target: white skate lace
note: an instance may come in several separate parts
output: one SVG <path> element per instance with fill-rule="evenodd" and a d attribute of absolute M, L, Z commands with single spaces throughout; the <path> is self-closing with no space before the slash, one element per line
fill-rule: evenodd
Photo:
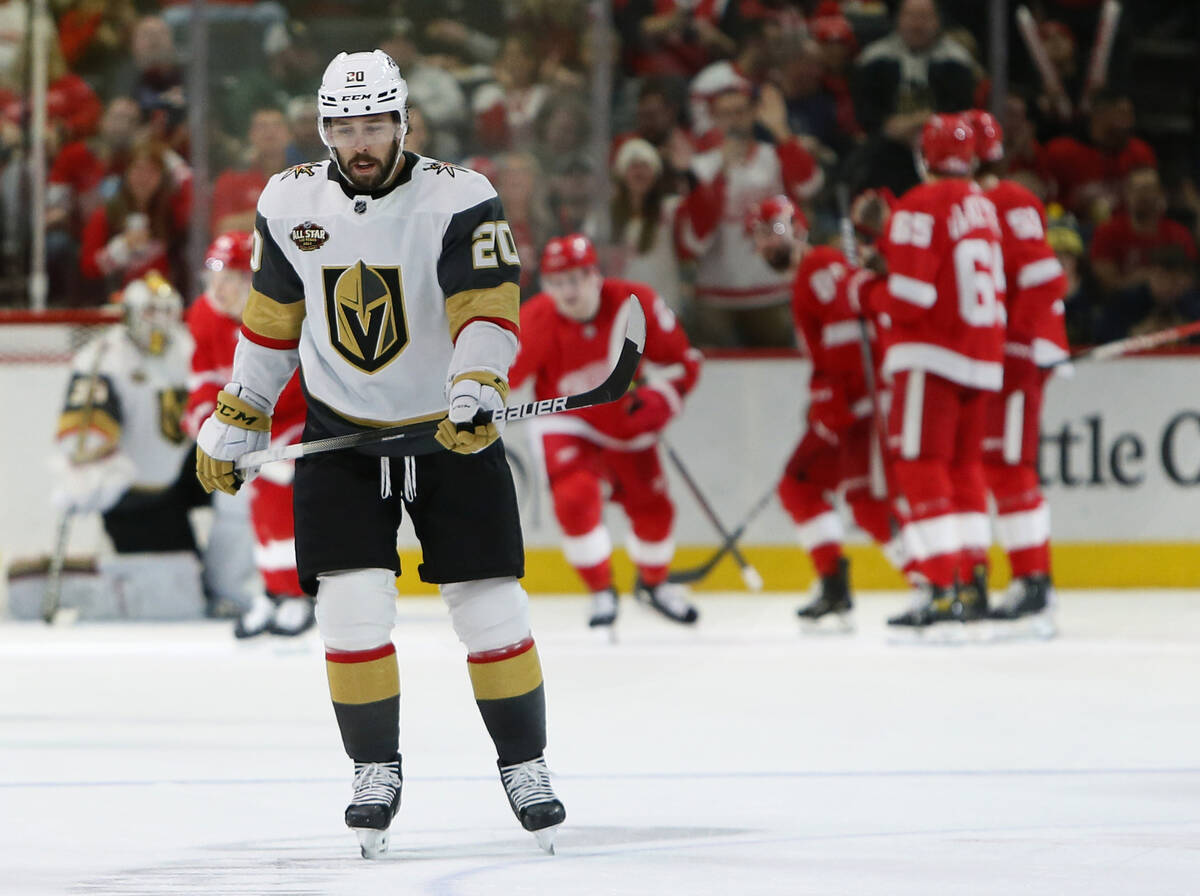
<path fill-rule="evenodd" d="M 501 767 L 500 772 L 503 784 L 517 810 L 523 810 L 529 806 L 555 800 L 556 796 L 550 785 L 549 774 L 544 759 L 540 758 L 514 765 Z"/>
<path fill-rule="evenodd" d="M 402 785 L 397 762 L 388 763 L 355 763 L 355 775 L 353 783 L 354 793 L 351 801 L 353 805 L 361 805 L 374 804 L 391 805 L 396 791 Z"/>

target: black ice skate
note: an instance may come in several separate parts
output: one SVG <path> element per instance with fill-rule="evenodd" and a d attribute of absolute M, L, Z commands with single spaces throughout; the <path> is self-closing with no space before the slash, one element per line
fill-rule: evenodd
<path fill-rule="evenodd" d="M 590 616 L 588 622 L 589 627 L 611 627 L 614 623 L 617 616 L 618 606 L 618 595 L 615 588 L 611 587 L 607 589 L 593 592 L 591 601 Z"/>
<path fill-rule="evenodd" d="M 500 776 L 513 812 L 524 828 L 534 834 L 539 846 L 549 854 L 554 854 L 554 839 L 557 828 L 565 819 L 565 808 L 552 789 L 548 770 L 544 758 L 540 756 L 529 761 L 505 766 L 498 761 Z"/>
<path fill-rule="evenodd" d="M 1016 579 L 1011 583 L 1002 602 L 990 610 L 988 617 L 993 620 L 1011 623 L 998 627 L 998 636 L 1006 638 L 1030 637 L 1044 639 L 1052 638 L 1058 633 L 1053 616 L 1053 589 L 1048 574 L 1036 574 Z"/>
<path fill-rule="evenodd" d="M 315 602 L 313 598 L 305 596 L 277 598 L 276 608 L 270 624 L 271 634 L 294 637 L 305 632 L 315 624 Z"/>
<path fill-rule="evenodd" d="M 684 624 L 694 624 L 698 618 L 698 610 L 688 599 L 688 590 L 682 585 L 668 581 L 655 585 L 646 585 L 639 578 L 635 585 L 634 596 L 640 602 L 651 607 L 669 619 Z"/>
<path fill-rule="evenodd" d="M 797 609 L 797 614 L 805 631 L 819 631 L 832 622 L 832 631 L 853 632 L 853 623 L 851 618 L 852 602 L 849 585 L 848 572 L 848 558 L 840 557 L 835 573 L 821 577 L 815 597 L 807 604 Z"/>
<path fill-rule="evenodd" d="M 987 567 L 982 564 L 977 564 L 973 567 L 971 581 L 957 585 L 954 611 L 962 622 L 973 622 L 988 618 L 988 587 L 987 580 L 988 574 Z"/>
<path fill-rule="evenodd" d="M 402 788 L 401 760 L 398 753 L 396 759 L 390 762 L 356 762 L 352 799 L 345 812 L 346 825 L 356 831 L 358 837 L 363 858 L 374 859 L 386 853 L 388 846 L 388 829 L 399 808 Z"/>
<path fill-rule="evenodd" d="M 925 640 L 935 628 L 943 628 L 948 623 L 956 623 L 960 621 L 959 614 L 955 612 L 956 597 L 953 589 L 926 584 L 920 587 L 914 595 L 912 603 L 906 611 L 888 619 L 889 631 L 900 640 Z"/>

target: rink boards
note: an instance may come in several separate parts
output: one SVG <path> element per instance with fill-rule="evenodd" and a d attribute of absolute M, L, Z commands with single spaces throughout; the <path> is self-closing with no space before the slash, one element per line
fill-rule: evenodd
<path fill-rule="evenodd" d="M 1040 464 L 1053 515 L 1055 576 L 1064 587 L 1200 586 L 1200 520 L 1195 512 L 1193 491 L 1200 485 L 1200 399 L 1195 390 L 1200 358 L 1180 355 L 1078 365 L 1071 376 L 1055 376 L 1048 388 Z M 777 477 L 801 432 L 808 364 L 796 357 L 710 359 L 682 415 L 667 434 L 727 526 L 734 527 Z M 51 437 L 66 378 L 65 365 L 0 364 L 0 413 L 21 423 L 21 434 L 7 433 L 0 446 L 5 511 L 0 522 L 0 558 L 45 553 L 53 541 L 54 515 L 48 502 Z M 558 550 L 559 536 L 541 470 L 535 421 L 512 424 L 506 436 L 520 493 L 528 556 L 527 586 L 534 592 L 577 591 L 577 581 Z M 742 545 L 772 591 L 807 587 L 810 566 L 794 546 L 791 522 L 775 502 L 749 527 Z M 719 539 L 673 470 L 668 472 L 677 505 L 677 566 L 689 566 L 707 557 Z M 902 585 L 875 549 L 852 534 L 850 552 L 859 587 L 888 588 Z M 414 576 L 419 558 L 410 528 L 400 532 L 405 591 L 424 591 Z M 96 550 L 104 543 L 97 520 L 78 526 L 73 551 Z M 727 560 L 705 584 L 719 589 L 738 586 L 737 568 Z M 608 515 L 616 544 L 621 544 L 627 527 L 615 507 Z M 622 552 L 618 553 L 618 575 L 631 576 Z"/>

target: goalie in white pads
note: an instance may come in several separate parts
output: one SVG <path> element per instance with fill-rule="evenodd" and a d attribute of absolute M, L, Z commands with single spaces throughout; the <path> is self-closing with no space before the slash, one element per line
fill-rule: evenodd
<path fill-rule="evenodd" d="M 197 546 L 188 511 L 209 502 L 192 477 L 188 458 L 193 444 L 180 425 L 187 397 L 186 383 L 192 342 L 181 321 L 182 297 L 165 279 L 153 272 L 144 279 L 131 282 L 123 291 L 124 320 L 85 345 L 74 358 L 64 406 L 58 422 L 55 486 L 51 498 L 56 507 L 70 513 L 99 513 L 117 554 L 148 553 L 196 554 Z M 240 582 L 226 574 L 228 566 L 216 565 L 210 583 L 210 602 L 235 599 Z M 166 580 L 178 581 L 178 572 L 169 572 Z"/>
<path fill-rule="evenodd" d="M 329 686 L 344 746 L 355 765 L 354 792 L 345 816 L 368 859 L 382 854 L 401 793 L 398 666 L 390 634 L 395 615 L 396 533 L 404 508 L 410 514 L 423 551 L 422 580 L 438 584 L 463 645 L 477 705 L 497 750 L 501 778 L 513 811 L 546 849 L 566 813 L 551 787 L 543 755 L 547 733 L 542 675 L 523 588 L 524 554 L 515 490 L 499 436 L 504 423 L 472 424 L 476 412 L 505 406 L 507 373 L 517 349 L 520 262 L 503 210 L 492 184 L 476 172 L 405 152 L 407 85 L 390 56 L 378 51 L 338 55 L 325 70 L 318 96 L 319 130 L 331 160 L 300 165 L 272 177 L 259 199 L 252 264 L 253 279 L 230 381 L 198 437 L 197 474 L 207 489 L 237 490 L 236 459 L 267 444 L 274 404 L 298 363 L 307 404 L 305 441 L 415 420 L 442 419 L 435 439 L 380 444 L 374 450 L 331 452 L 298 460 L 294 484 L 296 554 L 301 585 L 317 598 L 317 625 L 326 649 Z"/>

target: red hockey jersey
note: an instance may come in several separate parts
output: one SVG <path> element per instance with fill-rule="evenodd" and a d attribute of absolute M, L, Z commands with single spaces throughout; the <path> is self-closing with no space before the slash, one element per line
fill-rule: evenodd
<path fill-rule="evenodd" d="M 900 370 L 923 369 L 965 386 L 996 391 L 1002 384 L 1005 316 L 1005 282 L 996 209 L 975 184 L 961 179 L 947 179 L 914 187 L 896 204 L 880 247 L 889 272 L 880 321 L 885 326 L 883 371 L 888 375 Z"/>
<path fill-rule="evenodd" d="M 985 194 L 995 205 L 1001 230 L 1001 241 L 1007 290 L 1006 302 L 1007 316 L 1006 353 L 1028 358 L 1039 366 L 1050 366 L 1067 358 L 1069 353 L 1064 320 L 1064 300 L 1068 287 L 1065 272 L 1045 237 L 1046 214 L 1041 202 L 1033 193 L 1015 181 L 1002 180 Z"/>
<path fill-rule="evenodd" d="M 810 386 L 809 422 L 818 420 L 835 431 L 872 413 L 871 397 L 867 388 L 861 342 L 862 327 L 858 310 L 847 290 L 853 272 L 844 255 L 833 247 L 821 246 L 810 250 L 803 258 L 793 284 L 792 311 L 798 343 L 806 347 L 813 364 Z"/>
<path fill-rule="evenodd" d="M 521 346 L 508 377 L 512 389 L 533 378 L 535 400 L 581 392 L 599 385 L 611 370 L 624 339 L 626 299 L 632 294 L 638 298 L 646 317 L 646 342 L 638 377 L 664 395 L 675 414 L 698 379 L 702 354 L 691 346 L 677 320 L 661 297 L 645 284 L 609 278 L 603 281 L 599 308 L 593 320 L 580 323 L 559 314 L 549 293 L 538 293 L 522 305 L 520 314 Z M 627 399 L 603 405 L 554 415 L 540 420 L 541 432 L 576 435 L 615 450 L 640 450 L 654 444 L 658 435 L 649 432 L 632 439 L 621 438 L 623 420 L 630 414 Z"/>
<path fill-rule="evenodd" d="M 214 410 L 218 393 L 231 380 L 233 359 L 241 323 L 220 311 L 206 294 L 201 294 L 187 311 L 186 321 L 194 341 L 191 369 L 188 381 L 188 402 L 182 423 L 184 430 L 194 438 L 205 420 Z M 298 375 L 293 375 L 280 396 L 272 416 L 272 443 L 289 444 L 299 441 L 305 420 L 305 406 Z"/>

